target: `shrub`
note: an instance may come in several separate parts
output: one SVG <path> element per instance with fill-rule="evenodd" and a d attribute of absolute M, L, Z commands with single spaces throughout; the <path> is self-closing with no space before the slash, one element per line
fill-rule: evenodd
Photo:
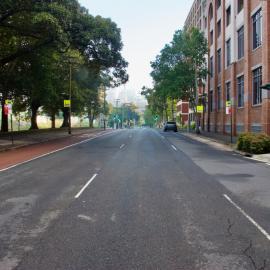
<path fill-rule="evenodd" d="M 259 154 L 270 153 L 270 136 L 263 134 L 244 133 L 239 136 L 237 144 L 237 149 L 239 150 L 253 154 Z"/>

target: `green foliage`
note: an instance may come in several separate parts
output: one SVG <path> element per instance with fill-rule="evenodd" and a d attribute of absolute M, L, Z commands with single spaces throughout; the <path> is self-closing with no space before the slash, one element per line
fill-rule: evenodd
<path fill-rule="evenodd" d="M 72 90 L 72 113 L 79 115 L 84 113 L 90 115 L 91 119 L 100 113 L 103 102 L 100 98 L 99 93 L 100 86 L 111 87 L 118 86 L 128 80 L 127 69 L 128 64 L 121 54 L 123 46 L 121 38 L 121 31 L 113 21 L 98 16 L 94 17 L 76 0 L 1 0 L 0 9 L 0 92 L 3 96 L 2 105 L 5 98 L 16 100 L 16 112 L 23 110 L 31 110 L 32 118 L 32 127 L 38 127 L 34 123 L 39 107 L 54 119 L 60 111 L 64 111 L 64 117 L 67 117 L 67 111 L 63 107 L 63 99 L 68 98 L 70 86 L 70 65 L 72 78 L 71 86 Z M 7 122 L 2 120 L 2 130 L 7 131 Z"/>
<path fill-rule="evenodd" d="M 237 148 L 238 150 L 253 154 L 259 154 L 270 153 L 270 136 L 263 134 L 244 133 L 239 136 L 237 144 Z"/>
<path fill-rule="evenodd" d="M 144 119 L 144 123 L 146 126 L 153 127 L 155 126 L 156 122 L 154 118 L 155 116 L 147 106 L 145 111 L 144 112 L 144 116 L 143 114 Z"/>
<path fill-rule="evenodd" d="M 195 28 L 188 30 L 180 30 L 175 32 L 173 39 L 170 44 L 166 44 L 154 61 L 151 64 L 152 70 L 151 75 L 154 82 L 154 88 L 152 89 L 143 88 L 141 94 L 145 96 L 148 102 L 150 108 L 153 113 L 159 113 L 160 115 L 167 114 L 168 102 L 172 103 L 176 100 L 183 99 L 190 101 L 192 106 L 195 107 L 197 80 L 204 80 L 207 74 L 206 56 L 208 52 L 207 42 L 202 32 Z"/>

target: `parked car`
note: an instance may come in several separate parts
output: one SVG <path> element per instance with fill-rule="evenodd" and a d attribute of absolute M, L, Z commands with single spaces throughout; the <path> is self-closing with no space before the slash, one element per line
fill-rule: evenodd
<path fill-rule="evenodd" d="M 177 132 L 177 127 L 176 122 L 172 121 L 169 121 L 165 123 L 164 128 L 163 127 L 164 132 L 171 130 L 175 132 Z"/>

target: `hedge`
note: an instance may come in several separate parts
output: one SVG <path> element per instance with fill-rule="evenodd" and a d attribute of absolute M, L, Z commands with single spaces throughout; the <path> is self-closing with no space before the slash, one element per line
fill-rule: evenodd
<path fill-rule="evenodd" d="M 270 136 L 264 134 L 244 133 L 238 137 L 237 148 L 238 150 L 253 154 L 261 154 L 270 153 Z"/>

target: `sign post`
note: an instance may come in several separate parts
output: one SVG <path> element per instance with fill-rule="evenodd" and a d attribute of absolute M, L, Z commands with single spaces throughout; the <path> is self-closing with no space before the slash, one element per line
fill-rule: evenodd
<path fill-rule="evenodd" d="M 229 115 L 230 115 L 230 127 L 231 125 L 230 135 L 231 145 L 233 142 L 233 125 L 232 110 L 232 102 L 230 101 L 226 101 L 226 114 Z"/>
<path fill-rule="evenodd" d="M 6 116 L 10 115 L 10 119 L 11 131 L 11 136 L 12 146 L 14 143 L 13 128 L 13 121 L 12 108 L 12 104 L 13 104 L 12 100 L 5 100 L 5 104 L 4 111 L 5 115 L 8 115 Z"/>

